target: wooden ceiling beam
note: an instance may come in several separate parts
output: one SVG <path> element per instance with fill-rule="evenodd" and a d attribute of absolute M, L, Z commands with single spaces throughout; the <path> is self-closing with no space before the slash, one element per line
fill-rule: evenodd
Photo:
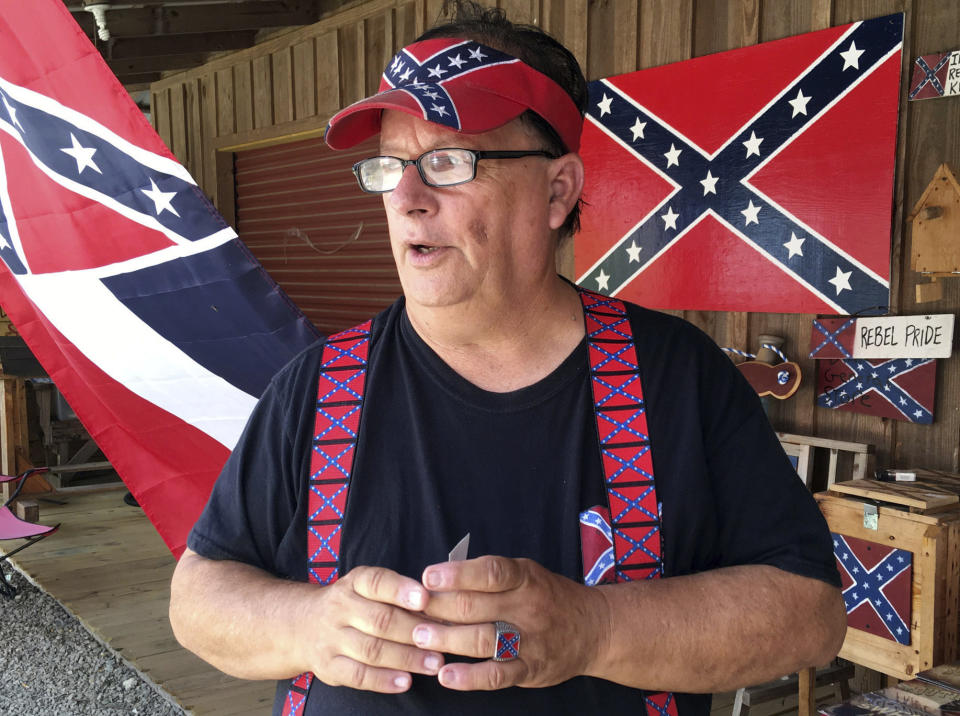
<path fill-rule="evenodd" d="M 189 69 L 203 64 L 207 57 L 207 53 L 186 53 L 186 54 L 155 56 L 108 60 L 107 63 L 111 70 L 117 75 L 141 74 Z"/>
<path fill-rule="evenodd" d="M 256 30 L 242 30 L 237 31 L 196 33 L 165 36 L 127 37 L 114 37 L 107 43 L 101 46 L 101 51 L 108 60 L 118 60 L 134 58 L 178 55 L 201 52 L 208 53 L 243 49 L 254 45 Z"/>
<path fill-rule="evenodd" d="M 131 74 L 118 74 L 116 75 L 121 84 L 126 88 L 148 86 L 152 83 L 160 80 L 163 75 L 159 72 L 149 72 L 151 73 Z"/>
<path fill-rule="evenodd" d="M 158 5 L 140 8 L 108 10 L 106 16 L 108 27 L 113 35 L 117 37 L 163 35 L 261 29 L 311 24 L 319 18 L 317 2 L 284 2 L 277 0 L 263 0 L 256 3 L 228 5 L 175 6 L 165 7 Z M 87 11 L 75 11 L 73 16 L 88 37 L 94 37 L 96 28 L 93 16 Z"/>

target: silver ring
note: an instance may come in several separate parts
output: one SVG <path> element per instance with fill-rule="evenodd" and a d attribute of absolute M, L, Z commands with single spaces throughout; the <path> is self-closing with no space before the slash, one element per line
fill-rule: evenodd
<path fill-rule="evenodd" d="M 517 627 L 509 623 L 497 620 L 494 624 L 496 631 L 495 649 L 493 659 L 495 661 L 502 662 L 514 660 L 519 657 L 519 649 L 520 633 Z"/>

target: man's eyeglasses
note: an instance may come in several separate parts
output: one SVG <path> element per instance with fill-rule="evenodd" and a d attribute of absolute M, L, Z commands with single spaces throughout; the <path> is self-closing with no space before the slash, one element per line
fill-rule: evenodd
<path fill-rule="evenodd" d="M 517 151 L 477 151 L 461 148 L 441 148 L 426 152 L 415 159 L 408 160 L 390 156 L 376 156 L 359 161 L 352 168 L 362 190 L 371 193 L 383 193 L 393 191 L 399 183 L 406 168 L 415 164 L 423 183 L 434 187 L 448 187 L 469 182 L 476 178 L 476 164 L 482 159 L 506 159 L 539 156 L 555 159 L 557 155 L 543 150 Z"/>

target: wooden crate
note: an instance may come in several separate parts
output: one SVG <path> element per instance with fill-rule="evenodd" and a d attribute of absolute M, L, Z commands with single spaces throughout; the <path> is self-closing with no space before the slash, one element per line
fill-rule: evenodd
<path fill-rule="evenodd" d="M 913 679 L 919 671 L 958 659 L 958 611 L 960 607 L 960 506 L 955 495 L 947 495 L 919 484 L 883 483 L 872 480 L 855 480 L 833 485 L 828 492 L 816 493 L 816 498 L 832 532 L 909 551 L 913 561 L 911 596 L 911 645 L 905 645 L 856 629 L 849 629 L 839 656 L 864 666 L 900 679 Z M 865 509 L 876 506 L 876 530 L 865 525 Z"/>

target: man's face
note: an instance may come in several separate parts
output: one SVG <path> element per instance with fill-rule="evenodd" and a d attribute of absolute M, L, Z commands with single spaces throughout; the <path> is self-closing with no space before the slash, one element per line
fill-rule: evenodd
<path fill-rule="evenodd" d="M 408 304 L 437 307 L 469 303 L 493 306 L 554 274 L 554 240 L 547 220 L 550 195 L 549 159 L 537 157 L 514 159 L 487 159 L 479 161 L 475 180 L 457 186 L 437 188 L 425 185 L 414 166 L 407 167 L 398 187 L 384 197 L 393 254 Z M 397 111 L 384 111 L 381 128 L 381 154 L 413 160 L 428 150 L 447 147 L 459 147 L 477 150 L 540 150 L 544 144 L 518 120 L 481 135 L 464 135 Z"/>

